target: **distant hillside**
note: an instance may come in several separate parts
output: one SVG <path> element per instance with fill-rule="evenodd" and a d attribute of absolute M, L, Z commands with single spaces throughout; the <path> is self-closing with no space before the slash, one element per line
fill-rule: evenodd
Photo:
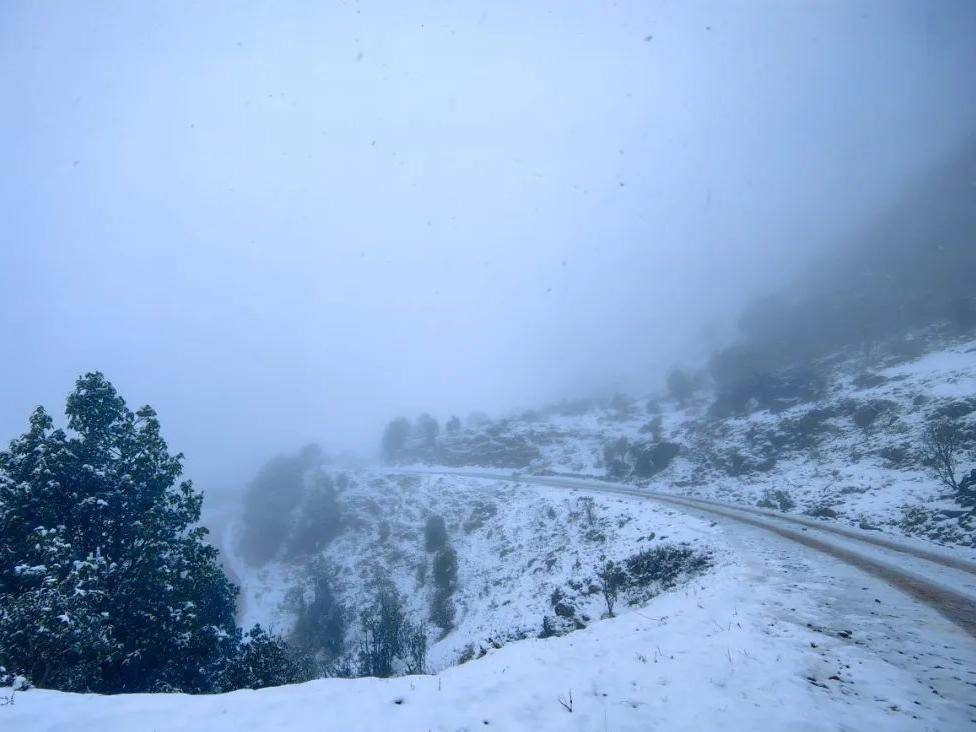
<path fill-rule="evenodd" d="M 566 403 L 438 435 L 429 445 L 404 450 L 396 457 L 403 462 L 502 467 L 534 473 L 552 472 L 613 478 L 664 490 L 804 512 L 901 533 L 922 535 L 948 543 L 976 545 L 976 517 L 971 506 L 939 480 L 925 450 L 926 428 L 945 423 L 958 432 L 956 477 L 961 479 L 976 463 L 976 339 L 955 336 L 947 325 L 879 344 L 867 358 L 857 351 L 836 353 L 803 366 L 758 373 L 731 395 L 724 386 L 706 381 L 691 385 L 681 399 L 663 394 Z"/>

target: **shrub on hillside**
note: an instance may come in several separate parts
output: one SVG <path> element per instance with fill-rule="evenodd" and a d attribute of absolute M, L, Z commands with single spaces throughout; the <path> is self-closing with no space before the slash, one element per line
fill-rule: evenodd
<path fill-rule="evenodd" d="M 425 548 L 427 552 L 435 552 L 440 550 L 446 545 L 448 537 L 447 533 L 446 524 L 443 516 L 437 515 L 430 515 L 426 521 L 424 530 L 425 544 Z"/>
<path fill-rule="evenodd" d="M 430 621 L 445 631 L 449 630 L 453 627 L 454 617 L 454 607 L 452 597 L 457 587 L 458 561 L 456 552 L 451 546 L 447 545 L 438 550 L 434 556 L 432 564 L 432 576 L 434 584 L 434 593 L 431 604 Z"/>
<path fill-rule="evenodd" d="M 604 445 L 603 453 L 604 465 L 609 476 L 619 479 L 630 477 L 649 478 L 666 469 L 680 452 L 680 444 L 663 441 L 646 444 L 634 442 L 625 437 L 621 437 Z"/>
<path fill-rule="evenodd" d="M 597 568 L 595 572 L 598 584 L 579 583 L 574 587 L 583 594 L 602 593 L 608 616 L 612 617 L 618 601 L 626 600 L 631 605 L 646 601 L 661 591 L 673 588 L 682 577 L 690 577 L 702 572 L 711 565 L 711 557 L 685 546 L 666 544 L 640 551 L 620 562 L 605 560 Z M 567 629 L 557 623 L 550 626 L 554 632 Z M 564 602 L 561 593 L 559 599 Z"/>
<path fill-rule="evenodd" d="M 953 493 L 958 493 L 959 483 L 957 476 L 960 461 L 963 455 L 965 443 L 965 433 L 957 421 L 944 418 L 929 423 L 924 430 L 922 438 L 922 448 L 925 462 L 941 483 Z"/>
<path fill-rule="evenodd" d="M 809 367 L 799 367 L 772 369 L 763 356 L 740 347 L 727 349 L 716 354 L 711 361 L 710 367 L 719 390 L 711 409 L 713 414 L 720 417 L 739 416 L 761 409 L 780 411 L 799 404 L 815 401 L 821 398 L 825 393 L 827 381 L 825 375 Z"/>
<path fill-rule="evenodd" d="M 601 584 L 601 589 L 607 609 L 608 616 L 613 617 L 615 604 L 620 593 L 627 585 L 628 577 L 625 569 L 615 562 L 608 559 L 597 572 L 597 576 Z"/>
<path fill-rule="evenodd" d="M 477 501 L 472 507 L 469 517 L 463 523 L 462 528 L 465 533 L 470 533 L 479 529 L 497 514 L 497 506 L 494 502 L 488 501 Z"/>
<path fill-rule="evenodd" d="M 359 675 L 383 678 L 393 676 L 401 667 L 409 673 L 422 673 L 426 657 L 427 642 L 424 625 L 411 622 L 404 613 L 399 595 L 391 586 L 380 591 L 372 605 L 362 611 L 360 616 L 361 632 L 360 650 L 358 655 Z"/>
<path fill-rule="evenodd" d="M 222 670 L 220 688 L 226 691 L 247 688 L 254 689 L 310 681 L 318 676 L 316 665 L 311 657 L 298 651 L 279 637 L 268 633 L 256 624 L 251 630 L 247 632 Z"/>
<path fill-rule="evenodd" d="M 344 650 L 347 625 L 347 611 L 335 595 L 331 574 L 323 562 L 314 562 L 310 569 L 311 587 L 298 587 L 289 598 L 295 615 L 295 623 L 289 639 L 292 644 L 314 658 L 320 669 L 326 669 L 341 656 Z"/>
<path fill-rule="evenodd" d="M 764 491 L 762 498 L 757 503 L 757 507 L 772 509 L 787 512 L 793 510 L 797 505 L 788 492 L 780 489 L 768 489 Z"/>
<path fill-rule="evenodd" d="M 694 574 L 705 570 L 710 564 L 709 557 L 688 547 L 673 545 L 664 545 L 644 550 L 626 559 L 624 564 L 629 586 L 645 587 L 656 583 L 663 589 L 672 588 L 681 574 Z"/>
<path fill-rule="evenodd" d="M 680 445 L 671 442 L 661 441 L 646 447 L 638 452 L 634 465 L 634 474 L 640 477 L 650 477 L 666 469 L 680 452 Z"/>
<path fill-rule="evenodd" d="M 492 425 L 487 427 L 471 428 L 461 433 L 445 434 L 438 442 L 432 458 L 440 464 L 455 467 L 466 466 L 476 466 L 510 468 L 516 469 L 525 468 L 541 457 L 541 452 L 526 436 L 505 431 L 500 425 Z"/>
<path fill-rule="evenodd" d="M 769 435 L 769 439 L 779 448 L 789 448 L 795 450 L 808 450 L 818 445 L 823 437 L 838 430 L 829 424 L 829 420 L 837 415 L 836 410 L 830 407 L 819 407 L 807 410 L 799 416 L 791 419 L 785 419 L 781 421 L 777 430 Z"/>
<path fill-rule="evenodd" d="M 874 399 L 858 404 L 854 409 L 852 415 L 852 419 L 857 426 L 862 429 L 866 429 L 870 427 L 880 418 L 885 415 L 894 413 L 897 409 L 897 405 L 890 400 Z"/>

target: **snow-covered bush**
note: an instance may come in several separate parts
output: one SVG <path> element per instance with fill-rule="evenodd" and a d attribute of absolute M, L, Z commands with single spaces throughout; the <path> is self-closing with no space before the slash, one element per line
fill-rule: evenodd
<path fill-rule="evenodd" d="M 796 506 L 795 502 L 787 491 L 780 489 L 768 489 L 764 491 L 762 498 L 757 503 L 757 507 L 779 510 L 785 512 L 793 510 Z"/>
<path fill-rule="evenodd" d="M 681 576 L 698 574 L 710 566 L 711 560 L 708 555 L 685 546 L 666 544 L 639 552 L 627 558 L 623 564 L 626 578 L 624 586 L 629 590 L 648 590 L 655 592 L 673 587 Z M 645 593 L 637 592 L 634 597 L 629 598 L 631 602 L 643 599 Z"/>
<path fill-rule="evenodd" d="M 221 674 L 219 688 L 225 690 L 248 688 L 255 689 L 308 681 L 318 676 L 318 670 L 312 658 L 285 643 L 280 637 L 270 634 L 256 624 L 235 647 L 235 652 L 226 660 Z"/>
<path fill-rule="evenodd" d="M 640 478 L 649 478 L 666 469 L 680 452 L 680 445 L 672 442 L 662 441 L 646 444 L 630 440 L 624 436 L 604 444 L 603 453 L 604 462 L 608 475 L 615 478 L 635 477 Z"/>

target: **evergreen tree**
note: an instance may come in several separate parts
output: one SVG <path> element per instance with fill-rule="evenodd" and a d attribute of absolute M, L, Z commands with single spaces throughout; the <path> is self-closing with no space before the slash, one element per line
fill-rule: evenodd
<path fill-rule="evenodd" d="M 432 574 L 435 587 L 431 605 L 430 620 L 444 631 L 448 631 L 454 627 L 455 609 L 451 598 L 457 587 L 458 561 L 456 551 L 449 545 L 444 545 L 435 553 L 432 563 Z"/>
<path fill-rule="evenodd" d="M 331 574 L 323 561 L 313 562 L 311 570 L 312 574 L 311 598 L 303 591 L 294 599 L 296 620 L 289 640 L 293 645 L 302 649 L 324 665 L 334 662 L 343 652 L 346 632 L 347 612 L 333 591 Z"/>
<path fill-rule="evenodd" d="M 234 622 L 236 587 L 228 581 L 217 562 L 217 550 L 205 542 L 206 529 L 198 526 L 202 498 L 189 481 L 181 481 L 182 454 L 170 455 L 155 413 L 149 406 L 132 413 L 101 372 L 81 376 L 66 404 L 67 429 L 57 429 L 41 407 L 32 414 L 28 431 L 0 452 L 0 666 L 29 678 L 35 685 L 73 691 L 126 692 L 176 689 L 191 692 L 219 690 L 229 660 L 238 655 L 241 635 Z"/>
<path fill-rule="evenodd" d="M 417 418 L 415 426 L 415 431 L 423 446 L 429 448 L 434 446 L 439 430 L 438 422 L 434 418 L 425 412 Z"/>
<path fill-rule="evenodd" d="M 388 462 L 395 462 L 404 448 L 411 432 L 411 425 L 408 419 L 402 418 L 397 418 L 389 423 L 385 430 L 382 438 L 381 447 L 383 458 Z"/>
<path fill-rule="evenodd" d="M 447 544 L 448 538 L 446 524 L 443 516 L 434 514 L 428 517 L 424 527 L 425 545 L 426 552 L 434 552 L 439 550 Z"/>

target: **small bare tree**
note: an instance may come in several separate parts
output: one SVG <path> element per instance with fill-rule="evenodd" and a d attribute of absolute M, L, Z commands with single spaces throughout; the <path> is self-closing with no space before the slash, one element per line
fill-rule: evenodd
<path fill-rule="evenodd" d="M 596 518 L 594 500 L 591 496 L 580 497 L 579 502 L 583 507 L 586 519 L 587 525 L 592 526 L 595 522 Z"/>
<path fill-rule="evenodd" d="M 570 688 L 567 698 L 561 695 L 556 698 L 559 703 L 567 712 L 572 713 L 573 711 L 573 702 L 572 691 Z"/>
<path fill-rule="evenodd" d="M 956 478 L 959 456 L 962 446 L 962 433 L 957 423 L 948 419 L 942 419 L 928 425 L 923 434 L 923 451 L 927 462 L 941 482 L 955 493 L 959 490 L 959 484 Z"/>
<path fill-rule="evenodd" d="M 606 604 L 609 617 L 614 617 L 613 609 L 620 592 L 624 585 L 626 580 L 626 575 L 622 567 L 610 559 L 598 570 L 597 575 L 601 582 L 602 586 L 602 591 Z"/>

